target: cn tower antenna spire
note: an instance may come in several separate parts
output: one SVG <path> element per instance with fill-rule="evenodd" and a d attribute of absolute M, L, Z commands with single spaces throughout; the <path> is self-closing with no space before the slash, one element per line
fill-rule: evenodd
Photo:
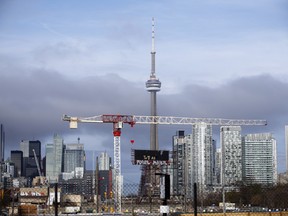
<path fill-rule="evenodd" d="M 152 19 L 152 42 L 151 57 L 151 70 L 150 79 L 156 78 L 155 71 L 155 57 L 156 53 L 155 48 L 155 22 L 153 17 Z"/>
<path fill-rule="evenodd" d="M 157 116 L 157 105 L 156 94 L 161 88 L 161 82 L 156 78 L 155 65 L 155 57 L 156 53 L 155 48 L 155 22 L 153 17 L 152 20 L 152 41 L 151 60 L 151 72 L 150 77 L 146 82 L 146 88 L 149 93 L 150 91 L 151 99 L 151 116 Z M 150 150 L 157 150 L 159 149 L 158 140 L 158 125 L 155 125 L 151 124 L 150 127 Z"/>
<path fill-rule="evenodd" d="M 155 27 L 154 16 L 152 19 L 152 51 L 150 52 L 155 53 Z"/>

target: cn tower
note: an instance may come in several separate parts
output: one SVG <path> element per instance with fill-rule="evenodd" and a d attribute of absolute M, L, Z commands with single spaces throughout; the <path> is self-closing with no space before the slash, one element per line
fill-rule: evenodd
<path fill-rule="evenodd" d="M 152 41 L 151 60 L 151 72 L 150 77 L 147 81 L 146 84 L 146 88 L 149 93 L 150 91 L 151 103 L 151 116 L 157 116 L 157 106 L 156 93 L 160 91 L 161 86 L 161 82 L 156 78 L 155 67 L 155 57 L 156 53 L 155 48 L 155 27 L 154 18 L 152 18 Z M 158 125 L 156 124 L 151 124 L 150 127 L 150 150 L 159 150 L 158 137 Z"/>

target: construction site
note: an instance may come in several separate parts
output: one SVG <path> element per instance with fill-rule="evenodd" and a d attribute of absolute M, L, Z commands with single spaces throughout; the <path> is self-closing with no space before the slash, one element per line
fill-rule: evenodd
<path fill-rule="evenodd" d="M 35 151 L 34 154 L 38 169 L 39 177 L 34 179 L 31 188 L 11 188 L 1 189 L 1 209 L 2 215 L 120 215 L 164 215 L 195 215 L 199 214 L 213 216 L 223 215 L 248 216 L 288 216 L 287 207 L 288 186 L 275 185 L 257 186 L 257 192 L 254 187 L 233 184 L 229 185 L 224 183 L 229 178 L 224 176 L 225 168 L 224 162 L 222 162 L 221 184 L 212 187 L 205 179 L 204 173 L 206 168 L 202 163 L 192 168 L 197 171 L 197 178 L 190 173 L 188 168 L 192 167 L 192 153 L 188 155 L 188 145 L 181 145 L 186 143 L 183 135 L 176 136 L 178 149 L 167 151 L 159 149 L 158 130 L 158 125 L 187 125 L 191 127 L 202 126 L 206 128 L 214 126 L 224 127 L 267 126 L 266 120 L 252 119 L 195 118 L 187 117 L 161 116 L 157 115 L 157 93 L 161 88 L 161 83 L 156 76 L 155 67 L 155 38 L 154 19 L 152 19 L 152 35 L 151 68 L 150 76 L 146 83 L 146 89 L 150 95 L 151 112 L 149 116 L 113 114 L 102 114 L 89 117 L 82 117 L 63 115 L 62 120 L 69 123 L 71 129 L 77 129 L 79 124 L 85 123 L 100 124 L 110 124 L 113 132 L 113 172 L 107 174 L 108 183 L 104 189 L 99 181 L 103 179 L 96 168 L 90 179 L 92 190 L 90 194 L 73 194 L 65 192 L 70 185 L 63 185 L 59 183 L 51 183 L 42 175 Z M 134 149 L 131 153 L 132 163 L 141 167 L 141 177 L 138 184 L 124 184 L 121 169 L 121 136 L 124 125 L 135 127 L 139 125 L 150 125 L 150 148 L 146 150 L 140 149 Z M 204 160 L 208 157 L 205 153 L 205 148 L 199 148 L 195 154 Z M 179 157 L 182 150 L 187 152 Z M 178 186 L 177 191 L 174 185 Z"/>

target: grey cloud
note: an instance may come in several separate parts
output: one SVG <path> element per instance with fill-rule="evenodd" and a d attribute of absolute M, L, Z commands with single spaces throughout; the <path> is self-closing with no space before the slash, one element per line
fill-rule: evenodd
<path fill-rule="evenodd" d="M 1 99 L 0 108 L 1 112 L 0 115 L 1 123 L 5 124 L 7 135 L 12 134 L 13 145 L 24 137 L 35 136 L 47 136 L 52 133 L 57 131 L 61 133 L 65 132 L 65 127 L 61 121 L 61 117 L 64 113 L 79 116 L 89 116 L 108 113 L 130 113 L 134 110 L 140 111 L 144 109 L 142 98 L 146 91 L 141 92 L 141 90 L 128 81 L 122 79 L 117 75 L 98 76 L 75 80 L 70 80 L 56 72 L 39 70 L 26 74 L 22 74 L 20 78 L 19 72 L 10 74 L 2 70 L 0 84 L 0 95 Z M 7 142 L 9 142 L 9 136 L 7 136 Z"/>
<path fill-rule="evenodd" d="M 125 80 L 116 74 L 109 74 L 105 76 L 96 76 L 79 79 L 69 79 L 56 71 L 34 70 L 32 72 L 24 74 L 20 77 L 18 73 L 8 73 L 1 71 L 0 88 L 0 122 L 4 124 L 7 135 L 6 142 L 10 149 L 19 148 L 19 141 L 23 139 L 31 139 L 35 137 L 40 140 L 49 138 L 55 133 L 66 135 L 74 135 L 79 133 L 82 137 L 86 134 L 106 137 L 101 145 L 107 145 L 109 149 L 113 148 L 112 125 L 89 125 L 81 126 L 78 132 L 69 130 L 68 125 L 60 120 L 63 114 L 86 117 L 104 114 L 125 114 L 148 115 L 150 103 L 149 95 L 146 91 L 144 85 Z M 241 119 L 268 119 L 268 127 L 257 129 L 273 132 L 279 136 L 283 135 L 282 131 L 287 120 L 288 114 L 288 109 L 286 101 L 288 89 L 288 84 L 275 79 L 268 75 L 241 78 L 216 88 L 212 88 L 196 85 L 183 86 L 183 91 L 178 94 L 158 94 L 158 115 L 197 117 L 215 117 Z M 127 144 L 122 147 L 127 160 L 131 148 L 130 139 L 135 139 L 135 148 L 149 149 L 149 126 L 137 125 L 131 130 L 127 125 L 123 130 L 123 142 Z M 171 136 L 179 129 L 185 129 L 189 134 L 191 127 L 167 126 L 159 126 L 159 132 L 160 148 L 171 149 Z M 284 137 L 275 137 L 282 141 Z M 284 148 L 283 144 L 279 148 Z"/>
<path fill-rule="evenodd" d="M 205 86 L 193 85 L 185 86 L 180 94 L 163 96 L 162 101 L 164 107 L 168 107 L 168 101 L 176 105 L 181 105 L 173 111 L 174 107 L 170 106 L 170 110 L 168 112 L 177 114 L 180 110 L 180 114 L 189 114 L 194 117 L 210 117 L 233 118 L 271 118 L 269 117 L 278 118 L 287 114 L 287 104 L 284 99 L 287 96 L 288 84 L 278 80 L 269 75 L 258 75 L 260 76 L 247 77 L 241 78 L 220 86 L 211 88 Z"/>

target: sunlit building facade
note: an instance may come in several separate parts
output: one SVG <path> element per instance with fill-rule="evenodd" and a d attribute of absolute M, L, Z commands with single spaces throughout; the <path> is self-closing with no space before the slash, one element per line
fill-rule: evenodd
<path fill-rule="evenodd" d="M 243 137 L 242 141 L 243 163 L 243 179 L 246 184 L 257 184 L 272 185 L 277 183 L 277 162 L 276 141 L 271 133 L 259 133 L 257 134 L 249 134 Z"/>
<path fill-rule="evenodd" d="M 192 182 L 197 183 L 204 188 L 209 185 L 212 185 L 213 181 L 213 172 L 215 164 L 214 159 L 215 147 L 213 146 L 212 131 L 212 126 L 208 124 L 204 123 L 199 123 L 192 126 L 192 143 L 191 147 L 192 165 Z"/>
<path fill-rule="evenodd" d="M 241 182 L 242 180 L 242 158 L 241 135 L 241 127 L 239 126 L 222 126 L 220 129 L 220 139 L 222 155 L 221 177 L 221 181 L 222 185 L 229 186 L 235 185 Z"/>

